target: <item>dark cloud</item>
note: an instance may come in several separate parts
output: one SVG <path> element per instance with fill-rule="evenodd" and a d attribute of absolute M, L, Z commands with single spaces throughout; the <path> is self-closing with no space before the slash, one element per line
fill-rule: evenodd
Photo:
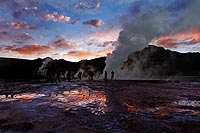
<path fill-rule="evenodd" d="M 15 11 L 13 13 L 13 17 L 16 19 L 24 17 L 27 15 L 40 16 L 40 13 L 42 12 L 39 11 L 37 6 L 31 7 L 32 6 L 28 7 L 26 6 L 24 7 L 25 6 L 21 7 L 15 8 Z"/>
<path fill-rule="evenodd" d="M 116 46 L 120 43 L 119 42 L 118 40 L 114 41 L 108 41 L 104 42 L 103 46 L 104 44 L 105 46 L 108 45 Z"/>
<path fill-rule="evenodd" d="M 3 32 L 0 32 L 0 40 L 5 40 L 9 39 L 9 33 L 5 31 L 1 31 Z"/>
<path fill-rule="evenodd" d="M 22 44 L 26 42 L 28 42 L 34 39 L 35 38 L 31 37 L 28 33 L 18 33 L 16 34 L 12 35 L 14 36 L 10 36 L 10 37 L 12 41 L 12 42 L 17 43 L 21 43 Z"/>
<path fill-rule="evenodd" d="M 55 46 L 55 48 L 72 48 L 77 46 L 77 44 L 69 42 L 64 39 L 60 39 L 53 41 L 51 45 Z"/>
<path fill-rule="evenodd" d="M 32 40 L 33 40 L 35 39 L 28 34 L 30 33 L 23 33 L 19 32 L 18 34 L 18 32 L 10 31 L 11 32 L 6 31 L 2 31 L 1 33 L 0 31 L 0 40 L 10 41 L 10 42 L 23 44 L 24 43 L 28 42 Z"/>
<path fill-rule="evenodd" d="M 102 25 L 103 25 L 103 21 L 101 20 L 93 19 L 91 20 L 90 20 L 83 22 L 83 24 L 88 25 L 89 25 L 96 28 Z"/>
<path fill-rule="evenodd" d="M 70 23 L 73 25 L 75 25 L 79 24 L 80 20 L 81 19 L 78 19 Z"/>
<path fill-rule="evenodd" d="M 90 10 L 99 8 L 101 5 L 101 3 L 100 2 L 95 0 L 90 0 L 92 1 L 83 1 L 85 2 L 82 1 L 75 5 L 76 10 L 77 9 L 86 10 Z"/>

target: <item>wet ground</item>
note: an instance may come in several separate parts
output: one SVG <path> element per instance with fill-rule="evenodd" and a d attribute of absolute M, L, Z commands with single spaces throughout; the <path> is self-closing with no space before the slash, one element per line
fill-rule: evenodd
<path fill-rule="evenodd" d="M 70 132 L 85 133 L 102 132 L 125 133 L 140 132 L 144 133 L 151 132 L 157 133 L 164 132 L 176 132 L 180 133 L 185 132 L 196 133 L 200 132 L 200 82 L 182 82 L 178 83 L 154 82 L 117 81 L 114 81 L 107 83 L 100 81 L 84 82 L 72 82 L 50 83 L 31 84 L 25 83 L 18 83 L 0 84 L 0 132 L 47 132 L 51 133 Z"/>

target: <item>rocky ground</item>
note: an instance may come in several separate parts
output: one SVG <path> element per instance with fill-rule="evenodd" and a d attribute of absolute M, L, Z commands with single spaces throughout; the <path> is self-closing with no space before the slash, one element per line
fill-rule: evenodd
<path fill-rule="evenodd" d="M 151 132 L 155 133 L 168 132 L 172 133 L 174 132 L 179 133 L 185 132 L 196 133 L 200 132 L 200 82 L 181 82 L 177 83 L 167 82 L 154 82 L 150 81 L 146 82 L 126 81 L 114 81 L 106 83 L 101 81 L 95 81 L 91 82 L 85 81 L 81 82 L 42 83 L 8 83 L 10 84 L 1 83 L 0 88 L 0 132 L 31 132 L 29 133 L 47 132 L 52 133 L 57 132 L 94 133 L 92 132 L 126 133 L 139 132 L 146 133 Z"/>

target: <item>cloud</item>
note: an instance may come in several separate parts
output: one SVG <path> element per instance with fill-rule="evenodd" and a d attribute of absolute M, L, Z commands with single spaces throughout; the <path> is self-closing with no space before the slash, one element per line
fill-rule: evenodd
<path fill-rule="evenodd" d="M 165 48 L 175 48 L 182 47 L 182 45 L 191 45 L 200 44 L 200 29 L 196 29 L 186 32 L 177 34 L 173 36 L 169 36 L 163 37 L 156 39 L 155 38 L 152 42 L 158 45 L 159 46 L 161 46 Z"/>
<path fill-rule="evenodd" d="M 2 52 L 4 50 L 0 45 L 0 52 Z"/>
<path fill-rule="evenodd" d="M 9 37 L 12 39 L 12 42 L 17 43 L 21 43 L 22 44 L 31 40 L 33 40 L 33 37 L 30 36 L 29 33 L 16 33 L 12 36 Z"/>
<path fill-rule="evenodd" d="M 59 56 L 61 54 L 59 53 L 53 53 L 52 56 Z"/>
<path fill-rule="evenodd" d="M 31 30 L 37 28 L 34 26 L 30 26 L 25 22 L 13 22 L 9 25 L 12 27 L 16 29 L 26 29 Z"/>
<path fill-rule="evenodd" d="M 20 43 L 21 44 L 27 42 L 34 39 L 33 38 L 33 37 L 30 36 L 29 33 L 25 33 L 11 32 L 4 31 L 0 32 L 0 40 L 4 40 L 13 42 L 14 43 Z"/>
<path fill-rule="evenodd" d="M 102 30 L 101 30 L 93 34 L 90 38 L 90 39 L 95 41 L 98 42 L 114 41 L 116 41 L 118 39 L 120 31 L 121 31 L 121 29 L 117 29 L 107 28 Z"/>
<path fill-rule="evenodd" d="M 97 57 L 104 57 L 108 55 L 109 54 L 111 54 L 114 49 L 109 49 L 107 50 L 100 51 L 97 53 Z"/>
<path fill-rule="evenodd" d="M 75 25 L 79 24 L 80 20 L 81 19 L 78 19 L 70 23 L 73 25 Z"/>
<path fill-rule="evenodd" d="M 108 41 L 104 42 L 102 46 L 113 45 L 111 46 L 116 46 L 120 44 L 121 43 L 117 40 L 115 41 Z"/>
<path fill-rule="evenodd" d="M 101 3 L 97 1 L 93 0 L 91 1 L 86 1 L 84 2 L 82 1 L 75 5 L 76 10 L 77 9 L 86 10 L 90 10 L 99 8 L 101 5 Z"/>
<path fill-rule="evenodd" d="M 74 50 L 73 51 L 69 51 L 67 54 L 63 55 L 67 57 L 66 58 L 75 60 L 88 59 L 95 58 L 96 56 L 96 54 L 91 52 L 86 51 L 82 51 Z"/>
<path fill-rule="evenodd" d="M 47 21 L 51 20 L 55 22 L 64 22 L 65 23 L 70 21 L 70 17 L 69 16 L 59 15 L 56 13 L 52 14 L 46 14 L 43 19 Z"/>
<path fill-rule="evenodd" d="M 103 21 L 101 20 L 93 19 L 91 20 L 90 20 L 83 22 L 83 24 L 88 25 L 92 26 L 90 27 L 95 27 L 96 28 L 102 25 L 103 25 Z"/>
<path fill-rule="evenodd" d="M 1 31 L 3 32 L 0 32 L 0 40 L 7 40 L 9 37 L 9 33 L 5 31 Z"/>
<path fill-rule="evenodd" d="M 20 47 L 15 48 L 17 47 L 7 47 L 6 50 L 13 52 L 18 52 L 20 54 L 26 55 L 30 55 L 43 54 L 48 52 L 54 48 L 51 46 L 44 46 L 37 44 L 33 44 L 31 45 L 27 45 Z"/>
<path fill-rule="evenodd" d="M 17 19 L 22 17 L 26 15 L 34 15 L 32 16 L 40 15 L 41 12 L 39 10 L 37 6 L 32 6 L 34 7 L 25 6 L 28 4 L 24 4 L 20 3 L 20 5 L 18 2 L 17 6 L 18 4 L 17 8 L 16 5 L 13 5 L 15 9 L 15 11 L 13 13 L 13 17 Z"/>
<path fill-rule="evenodd" d="M 59 39 L 54 41 L 53 41 L 52 45 L 56 47 L 54 48 L 72 48 L 76 46 L 77 46 L 77 44 L 69 42 L 64 39 Z"/>

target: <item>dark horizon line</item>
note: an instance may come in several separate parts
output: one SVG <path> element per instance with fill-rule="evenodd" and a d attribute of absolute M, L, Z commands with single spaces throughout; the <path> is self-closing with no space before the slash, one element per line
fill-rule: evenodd
<path fill-rule="evenodd" d="M 98 57 L 90 59 L 82 59 L 78 61 L 70 61 L 62 58 L 58 59 L 55 59 L 51 57 L 46 56 L 48 57 L 40 58 L 40 57 L 33 59 L 17 58 L 13 57 L 0 57 L 0 59 L 11 59 L 22 60 L 26 60 L 31 61 L 39 59 L 43 60 L 47 58 L 50 58 L 54 60 L 65 60 L 65 61 L 77 63 L 81 61 L 88 60 L 92 60 L 102 58 L 107 58 L 107 56 Z"/>

